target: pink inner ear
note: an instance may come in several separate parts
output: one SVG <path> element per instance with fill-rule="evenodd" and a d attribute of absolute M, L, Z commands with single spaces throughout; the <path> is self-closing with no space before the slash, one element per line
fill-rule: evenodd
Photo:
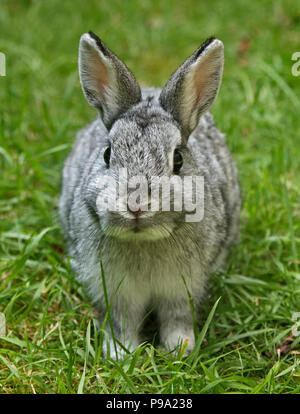
<path fill-rule="evenodd" d="M 104 94 L 105 89 L 103 88 L 109 84 L 108 70 L 98 53 L 97 51 L 93 50 L 90 51 L 91 54 L 89 63 L 91 76 L 96 85 L 95 85 L 100 94 Z"/>
<path fill-rule="evenodd" d="M 216 67 L 216 62 L 215 64 L 217 58 L 214 53 L 209 53 L 209 55 L 205 57 L 203 61 L 199 63 L 194 72 L 193 77 L 193 81 L 195 89 L 195 99 L 197 103 L 203 95 L 204 98 L 210 88 L 213 81 L 210 77 L 215 73 Z"/>

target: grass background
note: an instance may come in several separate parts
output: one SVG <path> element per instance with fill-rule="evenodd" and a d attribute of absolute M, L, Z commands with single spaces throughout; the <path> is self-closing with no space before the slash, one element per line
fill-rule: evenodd
<path fill-rule="evenodd" d="M 300 13 L 295 0 L 202 1 L 192 0 L 179 1 L 143 0 L 77 1 L 0 0 L 0 51 L 7 55 L 7 76 L 0 78 L 0 308 L 7 320 L 7 336 L 0 339 L 0 393 L 13 393 L 296 393 L 300 392 L 299 337 L 291 338 L 290 343 L 278 353 L 277 348 L 291 333 L 293 312 L 300 311 L 299 230 L 300 198 L 299 134 L 300 78 L 291 76 L 292 54 L 299 50 Z M 214 35 L 224 40 L 226 61 L 223 84 L 213 111 L 218 125 L 227 135 L 228 144 L 238 165 L 244 201 L 240 243 L 231 256 L 227 273 L 213 276 L 211 297 L 202 315 L 204 322 L 217 297 L 221 298 L 201 345 L 201 350 L 191 358 L 174 360 L 148 344 L 118 363 L 101 358 L 101 341 L 93 311 L 88 299 L 76 281 L 64 259 L 66 252 L 57 217 L 57 206 L 63 162 L 69 152 L 77 130 L 94 118 L 95 114 L 82 97 L 77 72 L 77 49 L 80 35 L 91 29 L 128 64 L 142 85 L 162 86 L 176 67 L 208 37 Z"/>

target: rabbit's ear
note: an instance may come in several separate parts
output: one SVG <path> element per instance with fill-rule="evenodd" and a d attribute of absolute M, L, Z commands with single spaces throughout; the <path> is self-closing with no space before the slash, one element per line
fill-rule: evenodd
<path fill-rule="evenodd" d="M 219 40 L 214 38 L 210 38 L 203 43 L 198 50 L 179 67 L 171 77 L 163 89 L 160 96 L 160 102 L 163 108 L 172 114 L 174 118 L 180 125 L 185 136 L 188 137 L 197 125 L 200 117 L 211 105 L 217 96 L 222 77 L 224 60 L 224 48 L 223 43 Z"/>
<path fill-rule="evenodd" d="M 82 35 L 80 39 L 79 52 L 79 72 L 80 80 L 84 94 L 89 104 L 98 109 L 103 121 L 107 128 L 110 128 L 112 124 L 120 115 L 128 110 L 133 105 L 139 102 L 141 98 L 141 90 L 136 80 L 133 75 L 123 62 L 107 48 L 99 38 L 94 33 L 90 32 Z"/>

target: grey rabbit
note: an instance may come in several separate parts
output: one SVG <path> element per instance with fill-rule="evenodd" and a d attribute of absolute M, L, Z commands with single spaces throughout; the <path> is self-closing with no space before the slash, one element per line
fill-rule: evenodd
<path fill-rule="evenodd" d="M 153 309 L 157 316 L 160 340 L 165 349 L 172 351 L 184 343 L 186 355 L 193 350 L 195 343 L 191 297 L 196 311 L 205 294 L 209 276 L 223 265 L 230 247 L 237 240 L 241 200 L 236 168 L 225 142 L 225 136 L 216 128 L 212 115 L 207 111 L 217 96 L 222 78 L 224 58 L 223 42 L 215 38 L 209 38 L 175 71 L 163 88 L 140 88 L 134 76 L 121 60 L 93 33 L 89 32 L 81 36 L 79 50 L 79 75 L 83 91 L 88 103 L 98 110 L 98 118 L 78 133 L 75 144 L 64 166 L 62 190 L 59 207 L 61 221 L 68 243 L 72 268 L 101 314 L 100 327 L 105 326 L 104 354 L 114 359 L 121 358 L 140 344 L 140 328 L 148 310 Z M 128 205 L 129 193 L 120 198 L 123 209 L 116 211 L 99 207 L 103 201 L 112 199 L 116 195 L 108 179 L 120 179 L 120 169 L 126 169 L 128 176 L 122 179 L 124 184 L 132 177 L 141 175 L 146 178 L 147 190 L 150 196 L 152 177 L 203 177 L 204 211 L 200 221 L 186 220 L 187 211 L 164 210 L 159 208 L 152 212 L 150 202 L 146 203 L 148 207 L 135 209 Z M 102 323 L 109 309 L 110 322 Z M 177 188 L 174 187 L 171 201 L 173 206 Z"/>

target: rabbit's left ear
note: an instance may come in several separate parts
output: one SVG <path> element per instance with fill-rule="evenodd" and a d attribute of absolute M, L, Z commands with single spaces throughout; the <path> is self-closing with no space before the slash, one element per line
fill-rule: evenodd
<path fill-rule="evenodd" d="M 131 106 L 137 103 L 141 100 L 141 90 L 134 76 L 126 66 L 93 32 L 89 32 L 82 35 L 80 39 L 79 52 L 79 74 L 82 87 L 85 96 L 90 105 L 98 109 L 105 125 L 109 129 L 114 121 L 123 113 L 127 111 Z"/>
<path fill-rule="evenodd" d="M 186 138 L 187 138 L 196 127 L 199 121 L 200 116 L 212 105 L 218 93 L 222 77 L 224 61 L 224 48 L 223 43 L 219 40 L 214 38 L 210 38 L 203 43 L 196 52 L 181 65 L 173 74 L 163 89 L 160 96 L 160 103 L 165 110 L 173 115 L 174 119 L 179 123 Z"/>

